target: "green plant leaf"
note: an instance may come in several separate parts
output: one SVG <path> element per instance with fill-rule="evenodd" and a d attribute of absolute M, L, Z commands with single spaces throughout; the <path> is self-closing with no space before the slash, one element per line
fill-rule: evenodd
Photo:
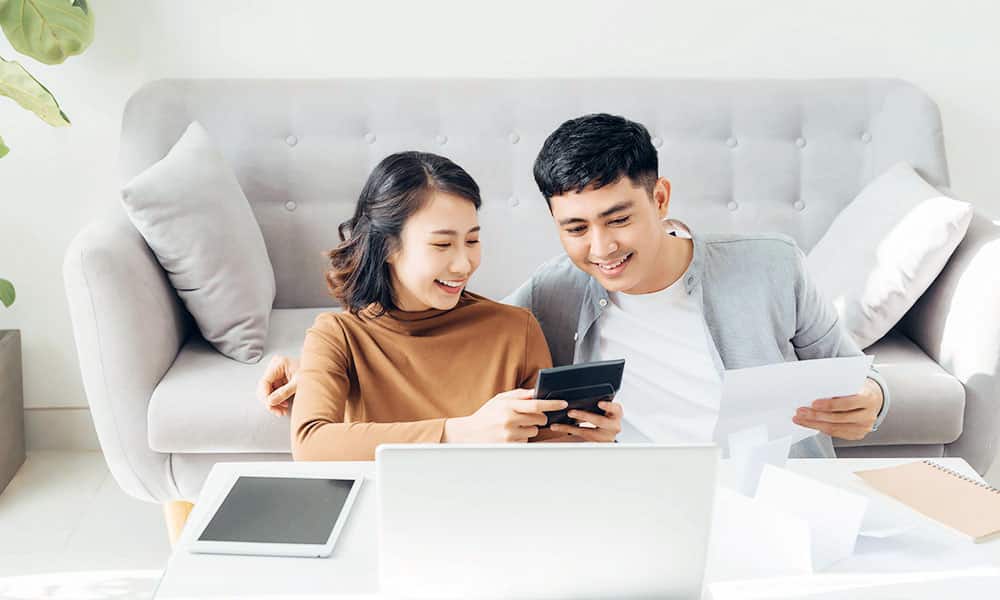
<path fill-rule="evenodd" d="M 7 154 L 9 153 L 9 148 L 5 146 L 4 142 L 2 137 L 0 137 L 0 158 L 2 158 Z"/>
<path fill-rule="evenodd" d="M 61 110 L 54 96 L 16 61 L 7 61 L 0 57 L 0 95 L 10 97 L 23 107 L 33 112 L 46 122 L 54 126 L 67 126 L 71 123 L 68 118 Z"/>
<path fill-rule="evenodd" d="M 7 307 L 11 306 L 15 300 L 16 296 L 15 290 L 13 284 L 8 280 L 0 278 L 0 303 Z"/>
<path fill-rule="evenodd" d="M 0 25 L 11 44 L 17 51 L 49 65 L 62 63 L 70 56 L 82 53 L 94 39 L 94 17 L 85 0 L 0 0 Z"/>

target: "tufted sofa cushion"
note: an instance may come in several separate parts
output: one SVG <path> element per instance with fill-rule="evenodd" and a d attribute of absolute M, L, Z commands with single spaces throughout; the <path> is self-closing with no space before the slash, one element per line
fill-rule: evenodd
<path fill-rule="evenodd" d="M 560 247 L 544 203 L 532 180 L 531 165 L 545 137 L 565 119 L 596 111 L 619 113 L 648 126 L 660 156 L 660 174 L 673 181 L 672 215 L 699 231 L 778 231 L 792 236 L 807 252 L 866 183 L 898 161 L 909 162 L 935 187 L 948 186 L 939 115 L 935 104 L 914 86 L 898 80 L 726 81 L 631 79 L 607 80 L 357 80 L 167 80 L 150 83 L 132 97 L 125 109 L 121 149 L 121 176 L 125 181 L 163 157 L 191 121 L 199 120 L 211 134 L 235 172 L 260 224 L 276 276 L 276 308 L 331 306 L 323 278 L 323 252 L 337 243 L 336 226 L 348 218 L 367 173 L 385 155 L 408 148 L 442 153 L 466 168 L 482 187 L 483 264 L 470 287 L 491 297 L 503 297 Z"/>

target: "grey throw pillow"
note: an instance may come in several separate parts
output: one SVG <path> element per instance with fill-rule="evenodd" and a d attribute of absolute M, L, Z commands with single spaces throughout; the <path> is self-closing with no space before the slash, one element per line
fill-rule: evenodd
<path fill-rule="evenodd" d="M 205 130 L 199 123 L 193 122 L 166 156 L 130 181 L 122 190 L 122 200 L 129 218 L 155 254 L 206 340 L 224 355 L 244 363 L 255 363 L 261 359 L 275 292 L 274 274 L 259 226 L 236 178 Z"/>

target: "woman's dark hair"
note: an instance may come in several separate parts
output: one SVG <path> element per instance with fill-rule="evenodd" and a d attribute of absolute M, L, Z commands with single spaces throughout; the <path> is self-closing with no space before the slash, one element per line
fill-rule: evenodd
<path fill-rule="evenodd" d="M 406 221 L 423 206 L 435 190 L 468 199 L 479 210 L 481 200 L 479 187 L 466 171 L 447 158 L 429 153 L 409 151 L 390 155 L 381 161 L 370 174 L 360 194 L 353 217 L 337 227 L 341 243 L 327 254 L 332 266 L 325 275 L 330 292 L 347 310 L 356 315 L 364 308 L 374 304 L 375 315 L 380 315 L 389 310 L 397 309 L 387 259 L 399 246 L 401 232 Z"/>
<path fill-rule="evenodd" d="M 600 113 L 584 116 L 566 121 L 546 139 L 534 163 L 534 176 L 537 186 L 551 208 L 550 198 L 569 192 L 581 192 L 590 185 L 599 188 L 616 183 L 623 177 L 628 177 L 632 184 L 643 186 L 651 196 L 658 174 L 658 159 L 648 131 L 644 126 L 620 116 Z"/>

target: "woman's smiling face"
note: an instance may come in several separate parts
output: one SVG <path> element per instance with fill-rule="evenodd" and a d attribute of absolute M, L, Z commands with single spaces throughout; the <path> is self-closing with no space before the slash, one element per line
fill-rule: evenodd
<path fill-rule="evenodd" d="M 456 307 L 463 289 L 480 264 L 479 226 L 477 210 L 472 201 L 457 195 L 431 190 L 425 204 L 407 219 L 400 236 L 398 248 L 389 255 L 388 261 L 397 308 L 404 311 L 419 311 L 433 308 L 447 310 Z"/>

